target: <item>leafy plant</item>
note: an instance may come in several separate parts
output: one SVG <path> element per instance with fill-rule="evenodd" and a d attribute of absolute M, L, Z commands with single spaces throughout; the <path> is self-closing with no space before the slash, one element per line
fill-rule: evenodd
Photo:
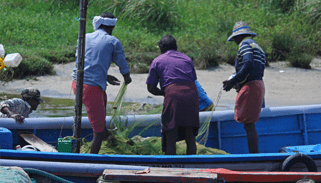
<path fill-rule="evenodd" d="M 297 0 L 271 0 L 270 3 L 271 10 L 272 9 L 277 10 L 281 10 L 282 13 L 286 13 L 292 10 L 292 9 L 295 5 Z"/>
<path fill-rule="evenodd" d="M 312 51 L 307 50 L 307 43 L 302 39 L 298 39 L 295 43 L 287 57 L 287 58 L 290 62 L 292 66 L 296 67 L 309 69 L 311 68 L 310 64 L 312 61 L 312 60 L 314 57 L 311 52 Z"/>
<path fill-rule="evenodd" d="M 286 29 L 284 32 L 276 33 L 273 35 L 272 46 L 272 52 L 270 58 L 271 61 L 282 60 L 282 61 L 286 59 L 286 57 L 291 51 L 293 47 L 295 42 L 295 38 L 290 33 L 289 35 Z"/>
<path fill-rule="evenodd" d="M 246 0 L 242 1 L 228 0 L 196 0 L 114 0 L 110 1 L 100 0 L 89 1 L 87 13 L 86 32 L 93 32 L 92 18 L 106 11 L 112 12 L 119 19 L 112 34 L 121 41 L 132 72 L 146 73 L 152 60 L 160 54 L 157 44 L 161 37 L 167 34 L 171 34 L 176 38 L 179 50 L 192 58 L 196 67 L 200 69 L 216 66 L 222 62 L 233 64 L 237 50 L 237 46 L 225 40 L 231 35 L 235 21 L 245 21 L 258 36 L 255 39 L 265 51 L 268 60 L 285 60 L 291 55 L 296 43 L 292 40 L 299 38 L 304 40 L 306 48 L 298 53 L 302 55 L 310 55 L 321 54 L 320 5 L 320 0 Z M 79 1 L 75 0 L 0 0 L 0 16 L 2 20 L 0 27 L 0 43 L 4 45 L 7 53 L 19 53 L 24 57 L 20 67 L 13 68 L 14 74 L 13 78 L 23 78 L 54 73 L 52 64 L 70 62 L 74 60 L 75 48 L 78 36 L 79 26 Z M 1 72 L 1 81 L 9 77 L 10 72 Z"/>
<path fill-rule="evenodd" d="M 302 8 L 306 15 L 306 20 L 310 22 L 311 22 L 311 24 L 317 23 L 320 24 L 321 14 L 321 1 L 317 0 L 309 0 L 311 1 L 307 1 Z"/>
<path fill-rule="evenodd" d="M 175 8 L 177 5 L 176 1 L 172 0 L 134 0 L 130 1 L 124 0 L 120 0 L 118 1 L 114 1 L 113 5 L 108 10 L 114 10 L 114 12 L 119 12 L 122 18 L 129 20 L 131 22 L 136 22 L 131 25 L 139 25 L 147 28 L 153 30 L 164 30 L 171 29 L 175 27 L 179 26 L 178 21 L 178 16 L 175 10 Z"/>

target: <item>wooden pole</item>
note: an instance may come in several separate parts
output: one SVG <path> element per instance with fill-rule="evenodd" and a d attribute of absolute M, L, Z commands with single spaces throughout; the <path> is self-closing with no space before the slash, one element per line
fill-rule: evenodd
<path fill-rule="evenodd" d="M 75 119 L 73 129 L 73 137 L 77 138 L 76 147 L 76 153 L 80 153 L 81 137 L 81 129 L 82 107 L 82 101 L 83 87 L 84 65 L 85 40 L 86 28 L 86 23 L 87 9 L 88 1 L 86 0 L 80 0 L 80 17 L 79 32 L 78 36 L 77 65 L 77 78 L 76 91 L 75 112 Z"/>

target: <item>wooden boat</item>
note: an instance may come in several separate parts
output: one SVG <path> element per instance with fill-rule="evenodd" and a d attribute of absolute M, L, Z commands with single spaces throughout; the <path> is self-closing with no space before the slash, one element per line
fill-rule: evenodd
<path fill-rule="evenodd" d="M 0 149 L 0 153 L 1 159 L 14 160 L 25 160 L 59 162 L 90 163 L 101 164 L 130 165 L 154 167 L 177 168 L 212 168 L 223 168 L 235 171 L 280 171 L 285 160 L 290 156 L 300 152 L 313 159 L 319 171 L 321 171 L 321 154 L 317 144 L 321 143 L 321 105 L 307 105 L 305 106 L 293 106 L 265 108 L 262 112 L 257 127 L 259 138 L 259 148 L 261 153 L 257 154 L 248 154 L 246 135 L 242 125 L 234 121 L 234 111 L 221 111 L 207 112 L 200 112 L 201 123 L 211 118 L 208 140 L 206 146 L 224 150 L 231 154 L 225 155 L 178 155 L 174 156 L 156 155 L 118 155 L 114 154 L 104 155 L 83 154 L 54 152 L 24 151 L 17 151 L 13 148 L 19 144 L 23 144 L 22 139 L 17 135 L 22 132 L 31 132 L 47 143 L 56 146 L 59 137 L 72 136 L 72 128 L 74 121 L 74 117 L 48 118 L 32 118 L 26 119 L 23 125 L 15 123 L 13 119 L 0 119 L 1 127 L 9 130 L 12 134 L 12 146 Z M 122 116 L 121 122 L 129 127 L 135 124 L 139 123 L 129 136 L 133 136 L 139 133 L 147 126 L 154 123 L 149 129 L 142 132 L 141 136 L 145 137 L 154 136 L 160 136 L 160 115 L 141 115 L 131 116 Z M 82 137 L 92 133 L 92 129 L 87 118 L 83 116 L 82 121 Z M 309 171 L 304 161 L 296 164 L 291 167 L 291 171 Z M 107 116 L 106 119 L 108 126 L 111 117 Z M 294 145 L 297 148 L 291 149 Z M 1 142 L 5 139 L 1 137 Z M 282 149 L 282 153 L 278 152 Z"/>
<path fill-rule="evenodd" d="M 126 181 L 149 182 L 188 182 L 207 183 L 218 182 L 222 183 L 235 182 L 257 182 L 255 183 L 266 182 L 321 182 L 321 173 L 315 172 L 256 172 L 234 171 L 229 170 L 220 168 L 218 169 L 179 169 L 157 168 L 149 168 L 142 171 L 130 170 L 105 170 L 102 176 L 103 180 L 110 181 Z"/>
<path fill-rule="evenodd" d="M 157 168 L 140 166 L 120 165 L 98 164 L 83 163 L 57 162 L 34 161 L 20 160 L 0 160 L 2 167 L 8 167 L 19 166 L 27 173 L 29 177 L 34 179 L 38 182 L 60 182 L 69 183 L 74 182 L 79 183 L 98 182 L 102 183 L 107 182 L 177 182 L 185 183 L 186 182 L 194 183 L 231 182 L 257 182 L 285 182 L 289 183 L 304 182 L 321 182 L 321 173 L 317 172 L 262 172 L 240 171 L 233 171 L 222 168 L 212 169 L 197 169 L 163 168 Z"/>

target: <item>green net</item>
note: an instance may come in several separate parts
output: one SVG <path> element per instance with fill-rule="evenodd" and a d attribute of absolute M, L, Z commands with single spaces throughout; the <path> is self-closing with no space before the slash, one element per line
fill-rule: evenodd
<path fill-rule="evenodd" d="M 200 127 L 196 139 L 200 144 L 205 145 L 207 141 L 209 133 L 209 129 L 212 117 L 219 100 L 221 97 L 222 92 L 223 90 L 223 86 L 220 90 L 216 100 L 211 110 L 211 115 L 208 116 L 204 121 Z"/>
<path fill-rule="evenodd" d="M 13 182 L 22 183 L 31 183 L 31 180 L 27 173 L 21 168 L 19 167 L 8 167 L 0 166 L 0 174 L 1 180 L 0 178 L 0 183 L 11 183 L 9 182 L 15 183 Z"/>
<path fill-rule="evenodd" d="M 121 87 L 119 92 L 114 101 L 113 106 L 110 112 L 112 116 L 110 123 L 110 129 L 116 129 L 111 131 L 112 135 L 106 140 L 108 141 L 103 141 L 100 149 L 99 154 L 115 154 L 138 155 L 165 155 L 162 151 L 162 142 L 161 137 L 148 137 L 144 138 L 140 136 L 140 134 L 158 122 L 152 122 L 141 131 L 138 135 L 128 139 L 129 134 L 133 131 L 135 127 L 144 121 L 136 121 L 135 119 L 135 124 L 128 127 L 125 121 L 125 125 L 121 122 L 126 120 L 126 115 L 122 114 L 121 104 L 127 88 L 127 85 L 123 84 Z M 200 128 L 200 132 L 198 137 L 199 143 L 197 143 L 197 154 L 229 154 L 224 151 L 218 149 L 206 147 L 204 145 L 207 141 L 210 122 L 212 117 L 213 116 L 207 118 Z M 186 155 L 186 145 L 185 141 L 180 141 L 176 143 L 176 151 L 177 155 Z M 90 153 L 91 141 L 86 140 L 86 137 L 82 139 L 82 145 L 80 151 L 82 153 Z M 215 109 L 216 103 L 212 109 L 212 115 Z"/>
<path fill-rule="evenodd" d="M 120 121 L 116 119 L 119 115 L 120 117 L 121 107 L 121 106 L 123 99 L 124 96 L 127 88 L 127 85 L 124 83 L 123 83 L 115 99 L 111 110 L 112 118 L 110 121 L 110 126 L 111 130 L 114 126 L 117 126 L 117 121 Z"/>
<path fill-rule="evenodd" d="M 108 140 L 103 142 L 100 150 L 98 154 L 112 154 L 135 155 L 164 155 L 164 152 L 162 152 L 162 144 L 161 137 L 148 137 L 144 138 L 140 136 L 135 136 L 130 139 L 125 139 L 116 135 L 112 135 Z M 200 155 L 224 154 L 229 154 L 225 152 L 225 151 L 213 148 L 205 147 L 204 145 L 197 143 L 197 154 Z M 177 155 L 186 155 L 186 145 L 185 141 L 180 141 L 176 143 L 176 151 Z M 85 142 L 81 148 L 80 153 L 90 153 L 91 142 Z"/>

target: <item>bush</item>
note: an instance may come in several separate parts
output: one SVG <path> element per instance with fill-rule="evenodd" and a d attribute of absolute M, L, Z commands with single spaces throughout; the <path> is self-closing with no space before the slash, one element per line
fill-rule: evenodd
<path fill-rule="evenodd" d="M 39 56 L 43 57 L 44 58 L 51 63 L 56 64 L 68 63 L 74 61 L 75 61 L 75 57 L 76 47 L 70 47 L 60 50 L 53 50 L 43 49 L 40 51 L 39 52 Z"/>
<path fill-rule="evenodd" d="M 75 61 L 75 48 L 71 47 L 63 50 L 56 50 L 40 49 L 39 52 L 37 48 L 35 49 L 25 49 L 17 47 L 10 46 L 6 48 L 5 47 L 6 53 L 20 53 L 23 59 L 18 67 L 14 68 L 10 68 L 9 70 L 1 72 L 0 77 L 0 81 L 8 81 L 9 77 L 11 79 L 15 78 L 16 79 L 27 78 L 32 76 L 48 75 L 46 74 L 52 75 L 56 73 L 53 70 L 53 63 L 67 63 Z"/>
<path fill-rule="evenodd" d="M 306 15 L 306 19 L 312 24 L 318 23 L 319 24 L 320 24 L 321 14 L 321 1 L 315 0 L 310 0 L 305 3 L 301 10 L 303 10 Z"/>
<path fill-rule="evenodd" d="M 271 2 L 273 7 L 277 9 L 278 8 L 283 12 L 281 13 L 285 13 L 290 11 L 295 6 L 296 0 L 272 0 Z"/>
<path fill-rule="evenodd" d="M 293 35 L 289 34 L 288 30 L 283 31 L 285 32 L 278 32 L 273 35 L 272 44 L 272 51 L 269 59 L 270 61 L 285 60 L 287 56 L 291 51 L 295 42 L 295 39 Z"/>
<path fill-rule="evenodd" d="M 196 0 L 115 0 L 111 1 L 101 0 L 89 1 L 87 15 L 86 32 L 93 32 L 92 18 L 106 11 L 112 12 L 119 19 L 113 33 L 122 43 L 132 72 L 147 72 L 150 62 L 160 53 L 157 44 L 161 37 L 167 34 L 173 35 L 178 43 L 178 50 L 189 56 L 193 59 L 195 67 L 204 69 L 215 66 L 223 62 L 234 64 L 238 46 L 225 40 L 231 35 L 235 21 L 245 21 L 258 36 L 254 39 L 264 50 L 268 60 L 295 60 L 293 66 L 306 67 L 310 55 L 321 54 L 320 1 L 314 0 L 307 1 L 303 0 L 246 0 L 242 1 L 228 0 Z M 4 46 L 7 53 L 20 53 L 23 58 L 23 64 L 17 68 L 13 68 L 15 78 L 21 78 L 46 74 L 54 74 L 52 63 L 66 63 L 74 60 L 75 49 L 79 28 L 79 0 L 0 0 L 0 16 L 2 20 L 0 27 L 1 42 Z M 297 46 L 296 39 L 304 40 L 305 49 Z M 291 58 L 296 54 L 299 59 Z M 295 54 L 293 50 L 302 50 Z M 5 74 L 10 76 L 9 71 Z"/>
<path fill-rule="evenodd" d="M 5 69 L 1 69 L 0 72 L 0 81 L 5 83 L 10 81 L 12 78 L 13 80 L 14 72 L 13 68 L 3 68 Z"/>
<path fill-rule="evenodd" d="M 289 60 L 292 66 L 296 67 L 309 69 L 311 68 L 310 64 L 312 61 L 312 60 L 314 57 L 311 52 L 311 51 L 308 50 L 308 45 L 306 41 L 302 39 L 298 39 L 295 43 L 290 52 L 287 56 L 287 60 Z"/>
<path fill-rule="evenodd" d="M 142 26 L 154 31 L 156 30 L 157 32 L 169 29 L 177 28 L 179 26 L 178 21 L 178 16 L 175 9 L 177 4 L 172 0 L 134 0 L 130 1 L 124 0 L 120 0 L 118 1 L 114 1 L 110 8 L 108 8 L 109 11 L 114 12 L 120 16 L 121 16 L 121 19 L 126 19 L 130 22 L 135 22 L 130 25 L 138 26 Z"/>
<path fill-rule="evenodd" d="M 55 72 L 53 70 L 53 65 L 45 59 L 38 56 L 39 55 L 35 55 L 28 53 L 22 53 L 23 60 L 17 68 L 14 68 L 14 78 L 24 78 L 31 75 L 32 76 L 36 76 L 50 74 L 55 74 Z M 37 60 L 36 62 L 33 60 Z"/>

